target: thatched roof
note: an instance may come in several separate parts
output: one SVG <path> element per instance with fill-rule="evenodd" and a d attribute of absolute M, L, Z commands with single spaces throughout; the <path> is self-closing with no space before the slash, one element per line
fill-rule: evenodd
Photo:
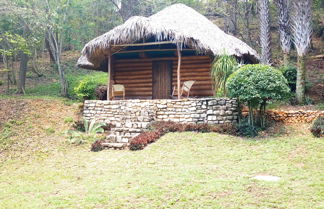
<path fill-rule="evenodd" d="M 149 17 L 134 16 L 129 19 L 123 24 L 118 26 L 106 33 L 92 40 L 86 44 L 78 61 L 77 66 L 89 69 L 98 69 L 105 60 L 109 49 L 113 52 L 117 50 L 113 45 L 135 43 L 141 40 L 145 40 L 155 36 L 155 41 L 160 41 L 169 40 L 176 44 L 193 48 L 199 52 L 216 56 L 225 53 L 239 57 L 245 57 L 255 62 L 259 59 L 256 51 L 240 40 L 224 32 L 204 16 L 188 6 L 181 4 L 174 4 Z"/>

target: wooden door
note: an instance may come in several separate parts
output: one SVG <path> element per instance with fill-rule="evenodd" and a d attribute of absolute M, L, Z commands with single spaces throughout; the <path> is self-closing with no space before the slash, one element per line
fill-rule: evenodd
<path fill-rule="evenodd" d="M 169 99 L 172 93 L 171 91 L 172 87 L 172 61 L 154 61 L 152 67 L 152 73 L 153 77 L 152 82 L 153 82 L 152 89 L 153 96 L 152 94 L 153 99 Z"/>

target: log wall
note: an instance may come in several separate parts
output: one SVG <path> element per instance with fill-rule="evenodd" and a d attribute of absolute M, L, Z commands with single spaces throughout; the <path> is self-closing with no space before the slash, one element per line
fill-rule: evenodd
<path fill-rule="evenodd" d="M 177 57 L 168 58 L 153 58 L 131 59 L 118 59 L 114 61 L 113 70 L 114 71 L 113 78 L 114 82 L 116 83 L 125 85 L 126 97 L 131 98 L 152 98 L 152 62 L 162 60 L 173 60 L 172 72 L 173 70 L 172 83 L 172 87 L 176 86 L 177 82 Z M 213 95 L 212 87 L 212 83 L 210 75 L 211 59 L 207 56 L 189 56 L 185 57 L 182 57 L 181 68 L 181 86 L 184 81 L 191 80 L 195 80 L 196 82 L 192 88 L 191 92 L 191 96 L 198 97 L 204 97 Z"/>

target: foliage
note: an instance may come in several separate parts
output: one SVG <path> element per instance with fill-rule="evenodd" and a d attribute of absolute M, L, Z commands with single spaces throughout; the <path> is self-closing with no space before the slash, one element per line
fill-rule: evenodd
<path fill-rule="evenodd" d="M 76 96 L 80 99 L 86 100 L 84 99 L 95 99 L 95 90 L 97 86 L 102 85 L 107 83 L 107 76 L 102 76 L 102 74 L 98 74 L 98 76 L 90 76 L 83 79 L 82 79 L 76 87 L 74 87 L 74 92 Z"/>
<path fill-rule="evenodd" d="M 250 125 L 254 126 L 254 121 L 253 110 L 256 108 L 260 108 L 260 126 L 264 127 L 264 123 L 265 119 L 264 117 L 266 105 L 271 101 L 286 99 L 289 95 L 289 88 L 287 85 L 287 81 L 280 71 L 273 68 L 269 66 L 265 65 L 255 64 L 257 65 L 245 65 L 235 72 L 230 76 L 227 82 L 227 86 L 229 94 L 232 97 L 238 98 L 242 102 L 246 103 L 249 108 L 249 121 Z"/>
<path fill-rule="evenodd" d="M 313 123 L 310 129 L 311 133 L 316 137 L 324 137 L 324 116 L 319 116 Z"/>
<path fill-rule="evenodd" d="M 225 54 L 224 54 L 216 58 L 212 66 L 211 73 L 214 83 L 214 89 L 216 96 L 219 91 L 220 91 L 224 92 L 224 96 L 226 96 L 226 82 L 228 78 L 233 72 L 237 70 L 238 66 L 236 59 L 232 56 Z"/>
<path fill-rule="evenodd" d="M 161 132 L 158 130 L 154 130 L 156 131 L 144 132 L 142 133 L 132 139 L 129 146 L 129 149 L 134 151 L 135 150 L 141 150 L 150 143 L 155 142 L 161 136 Z"/>
<path fill-rule="evenodd" d="M 246 119 L 244 119 L 240 121 L 241 122 L 237 124 L 236 129 L 237 127 L 237 132 L 239 136 L 250 137 L 254 137 L 258 136 L 258 133 L 260 129 L 257 127 L 250 125 L 248 120 Z"/>
<path fill-rule="evenodd" d="M 282 73 L 284 77 L 285 77 L 292 92 L 295 92 L 296 90 L 296 83 L 297 75 L 297 71 L 296 67 L 295 67 L 291 65 L 287 66 L 284 66 L 280 68 L 280 70 Z"/>
<path fill-rule="evenodd" d="M 107 126 L 106 125 L 105 123 L 96 123 L 96 120 L 90 120 L 92 121 L 84 120 L 84 129 L 86 134 L 92 134 L 103 133 L 104 131 L 103 126 Z"/>
<path fill-rule="evenodd" d="M 100 151 L 104 149 L 104 146 L 102 144 L 103 140 L 96 140 L 91 146 L 91 150 L 92 152 L 96 152 Z"/>
<path fill-rule="evenodd" d="M 30 50 L 28 48 L 27 40 L 18 34 L 13 34 L 8 32 L 4 32 L 6 33 L 0 34 L 0 46 L 2 46 L 2 48 L 0 48 L 0 54 L 3 55 L 8 56 L 12 56 L 16 55 L 20 52 L 22 51 L 26 54 L 30 54 Z"/>
<path fill-rule="evenodd" d="M 98 137 L 96 134 L 89 134 L 77 131 L 71 130 L 70 129 L 67 133 L 67 138 L 69 143 L 77 145 L 83 144 L 95 141 Z"/>
<path fill-rule="evenodd" d="M 289 93 L 289 89 L 287 85 L 287 81 L 284 77 L 281 72 L 269 66 L 265 65 L 255 64 L 257 65 L 246 65 L 242 67 L 231 75 L 228 80 L 227 85 L 228 90 L 231 97 L 239 98 L 240 101 L 250 103 L 253 107 L 257 106 L 265 100 L 267 101 L 272 100 L 280 100 L 286 98 L 287 94 Z"/>
<path fill-rule="evenodd" d="M 75 144 L 77 145 L 89 142 L 92 142 L 99 138 L 98 133 L 102 133 L 104 132 L 104 128 L 103 127 L 107 125 L 104 123 L 96 123 L 96 120 L 93 120 L 89 121 L 84 119 L 83 122 L 78 121 L 73 124 L 73 126 L 75 130 L 70 130 L 67 132 L 68 140 L 71 144 Z"/>

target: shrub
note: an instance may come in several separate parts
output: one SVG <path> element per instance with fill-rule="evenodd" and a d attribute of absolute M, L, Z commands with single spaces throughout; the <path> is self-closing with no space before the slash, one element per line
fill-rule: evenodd
<path fill-rule="evenodd" d="M 84 79 L 80 80 L 78 84 L 75 86 L 73 90 L 77 97 L 82 100 L 91 99 L 95 99 L 96 97 L 95 93 L 95 89 L 99 86 L 107 83 L 107 78 L 100 74 L 96 75 L 98 76 L 85 77 Z"/>
<path fill-rule="evenodd" d="M 310 129 L 311 133 L 316 137 L 324 137 L 324 116 L 319 116 L 313 123 L 311 128 Z"/>
<path fill-rule="evenodd" d="M 213 132 L 214 132 L 222 134 L 237 135 L 237 130 L 236 125 L 227 123 L 223 124 L 219 124 L 210 126 L 210 130 L 208 131 Z"/>
<path fill-rule="evenodd" d="M 240 136 L 249 137 L 256 137 L 258 135 L 259 129 L 257 127 L 250 125 L 247 119 L 245 119 L 240 122 L 240 123 L 236 125 L 238 135 Z"/>
<path fill-rule="evenodd" d="M 102 142 L 104 141 L 100 140 L 96 140 L 91 146 L 91 151 L 96 152 L 100 151 L 104 149 L 104 145 L 103 147 Z"/>
<path fill-rule="evenodd" d="M 144 149 L 144 147 L 148 145 L 150 143 L 154 142 L 159 138 L 163 135 L 162 134 L 160 130 L 156 130 L 156 131 L 145 132 L 140 134 L 132 139 L 129 146 L 130 150 L 139 150 Z"/>
<path fill-rule="evenodd" d="M 84 120 L 78 120 L 74 122 L 72 126 L 74 130 L 80 131 L 83 132 L 85 131 L 84 124 Z"/>
<path fill-rule="evenodd" d="M 255 65 L 245 65 L 235 72 L 230 76 L 227 82 L 227 86 L 229 94 L 232 97 L 238 98 L 240 102 L 243 102 L 247 104 L 249 108 L 249 118 L 248 120 L 251 126 L 254 126 L 254 121 L 253 110 L 259 108 L 259 125 L 264 128 L 265 124 L 265 111 L 267 103 L 272 100 L 280 100 L 284 99 L 288 97 L 290 91 L 287 85 L 287 81 L 280 71 L 266 65 L 257 64 Z"/>
<path fill-rule="evenodd" d="M 2 86 L 3 85 L 3 81 L 0 80 L 0 86 Z"/>
<path fill-rule="evenodd" d="M 296 67 L 289 65 L 291 66 L 284 66 L 280 68 L 280 72 L 281 71 L 283 75 L 286 79 L 288 83 L 288 85 L 291 91 L 294 92 L 296 91 L 296 83 L 297 75 L 297 71 Z"/>
<path fill-rule="evenodd" d="M 95 90 L 95 95 L 97 100 L 107 100 L 107 86 L 98 86 Z"/>

